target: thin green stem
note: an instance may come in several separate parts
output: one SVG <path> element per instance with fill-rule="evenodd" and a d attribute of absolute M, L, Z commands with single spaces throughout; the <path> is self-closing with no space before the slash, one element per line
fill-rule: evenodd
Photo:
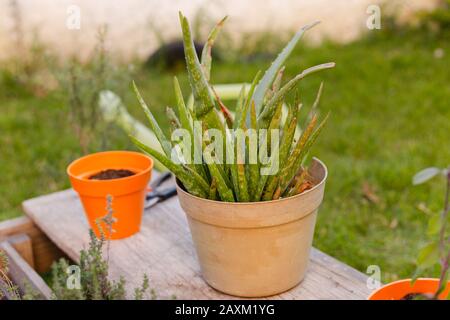
<path fill-rule="evenodd" d="M 441 217 L 442 221 L 442 225 L 440 231 L 439 240 L 440 246 L 440 250 L 442 253 L 445 252 L 447 243 L 446 244 L 445 234 L 447 223 L 447 217 L 450 210 L 450 165 L 447 174 L 447 184 L 445 197 L 444 204 L 444 209 Z M 446 283 L 447 273 L 450 266 L 450 249 L 441 262 L 441 272 L 439 280 L 439 284 L 438 289 L 435 294 L 435 298 L 439 298 L 438 297 L 446 287 Z"/>

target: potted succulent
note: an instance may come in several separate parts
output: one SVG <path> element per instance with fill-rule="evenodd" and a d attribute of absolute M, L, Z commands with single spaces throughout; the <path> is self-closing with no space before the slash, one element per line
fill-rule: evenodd
<path fill-rule="evenodd" d="M 102 229 L 106 239 L 119 239 L 128 237 L 139 231 L 144 207 L 145 195 L 148 190 L 148 183 L 151 177 L 151 172 L 153 165 L 153 159 L 141 153 L 128 151 L 107 151 L 90 154 L 73 161 L 67 168 L 67 172 L 74 190 L 78 193 L 86 214 L 87 219 L 96 236 L 100 238 Z M 109 214 L 105 211 L 108 206 L 112 208 L 113 212 Z"/>
<path fill-rule="evenodd" d="M 192 104 L 186 106 L 176 77 L 174 83 L 178 115 L 170 107 L 166 111 L 171 123 L 171 140 L 164 134 L 134 84 L 134 89 L 139 101 L 162 148 L 162 153 L 131 136 L 137 146 L 160 162 L 176 175 L 179 201 L 187 216 L 192 236 L 204 278 L 209 285 L 218 290 L 233 295 L 248 297 L 259 297 L 273 295 L 287 290 L 295 286 L 303 279 L 309 258 L 318 207 L 323 198 L 327 169 L 320 160 L 314 158 L 308 169 L 305 165 L 305 158 L 324 125 L 327 117 L 319 122 L 317 108 L 322 88 L 321 84 L 316 100 L 309 113 L 303 130 L 297 129 L 300 105 L 298 98 L 294 105 L 287 105 L 284 99 L 304 77 L 315 72 L 334 67 L 334 63 L 325 63 L 305 70 L 282 85 L 283 64 L 305 31 L 316 24 L 308 25 L 298 31 L 272 64 L 261 79 L 258 73 L 250 86 L 243 87 L 237 102 L 234 116 L 221 100 L 209 82 L 211 63 L 211 47 L 222 25 L 223 20 L 213 29 L 199 59 L 196 53 L 187 19 L 180 13 L 187 70 L 194 99 Z M 288 108 L 283 115 L 283 105 Z"/>
<path fill-rule="evenodd" d="M 369 298 L 371 300 L 411 300 L 450 299 L 450 282 L 448 278 L 450 267 L 450 238 L 447 230 L 450 207 L 450 167 L 446 169 L 441 169 L 433 167 L 422 170 L 413 177 L 413 185 L 421 184 L 436 176 L 443 176 L 446 180 L 446 191 L 443 210 L 431 216 L 428 223 L 427 234 L 433 239 L 421 249 L 418 255 L 417 262 L 418 268 L 413 278 L 409 279 L 401 280 L 388 284 L 373 292 Z M 440 275 L 439 279 L 431 278 L 417 278 L 426 269 L 436 265 L 440 263 Z"/>

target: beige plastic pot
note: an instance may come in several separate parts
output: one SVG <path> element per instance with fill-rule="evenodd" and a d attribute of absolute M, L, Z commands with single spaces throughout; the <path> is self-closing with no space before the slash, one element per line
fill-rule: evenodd
<path fill-rule="evenodd" d="M 301 282 L 304 278 L 309 258 L 318 207 L 322 202 L 327 174 L 327 169 L 321 161 L 315 158 L 309 169 L 315 186 L 301 194 L 291 197 L 273 201 L 246 203 L 230 203 L 203 199 L 190 194 L 177 184 L 179 199 L 182 208 L 186 212 L 192 236 L 204 278 L 209 285 L 222 292 L 232 295 L 244 297 L 261 297 L 273 295 L 289 290 Z"/>

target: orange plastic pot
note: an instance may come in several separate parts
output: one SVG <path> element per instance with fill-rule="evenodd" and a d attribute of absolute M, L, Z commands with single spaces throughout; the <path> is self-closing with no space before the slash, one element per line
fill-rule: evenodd
<path fill-rule="evenodd" d="M 420 278 L 411 286 L 411 279 L 400 280 L 388 284 L 378 289 L 371 294 L 368 299 L 371 300 L 400 300 L 407 295 L 412 293 L 433 294 L 438 290 L 439 279 L 429 278 Z M 450 291 L 450 280 L 447 284 L 446 289 L 440 294 L 439 299 L 445 299 L 448 295 Z"/>
<path fill-rule="evenodd" d="M 78 193 L 86 214 L 87 220 L 97 236 L 101 235 L 99 227 L 107 239 L 119 239 L 128 237 L 138 232 L 140 228 L 144 206 L 145 196 L 151 176 L 151 171 L 153 167 L 153 160 L 144 154 L 127 151 L 109 151 L 91 154 L 78 159 L 71 163 L 67 169 L 73 189 Z M 135 175 L 118 179 L 104 180 L 90 180 L 89 177 L 94 174 L 107 169 L 127 169 L 133 171 Z M 112 225 L 113 232 L 109 232 L 111 228 L 100 219 L 107 214 L 107 196 L 112 198 L 111 206 L 113 210 L 114 221 Z"/>

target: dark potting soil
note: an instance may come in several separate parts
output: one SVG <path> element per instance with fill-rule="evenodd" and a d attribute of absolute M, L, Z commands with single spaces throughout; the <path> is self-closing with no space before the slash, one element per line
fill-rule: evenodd
<path fill-rule="evenodd" d="M 117 169 L 119 170 L 113 169 L 106 169 L 108 170 L 103 170 L 89 177 L 90 180 L 106 180 L 117 179 L 131 176 L 135 175 L 135 173 L 129 170 L 125 169 Z"/>
<path fill-rule="evenodd" d="M 432 295 L 420 293 L 410 293 L 406 295 L 400 300 L 434 300 L 436 299 Z"/>

